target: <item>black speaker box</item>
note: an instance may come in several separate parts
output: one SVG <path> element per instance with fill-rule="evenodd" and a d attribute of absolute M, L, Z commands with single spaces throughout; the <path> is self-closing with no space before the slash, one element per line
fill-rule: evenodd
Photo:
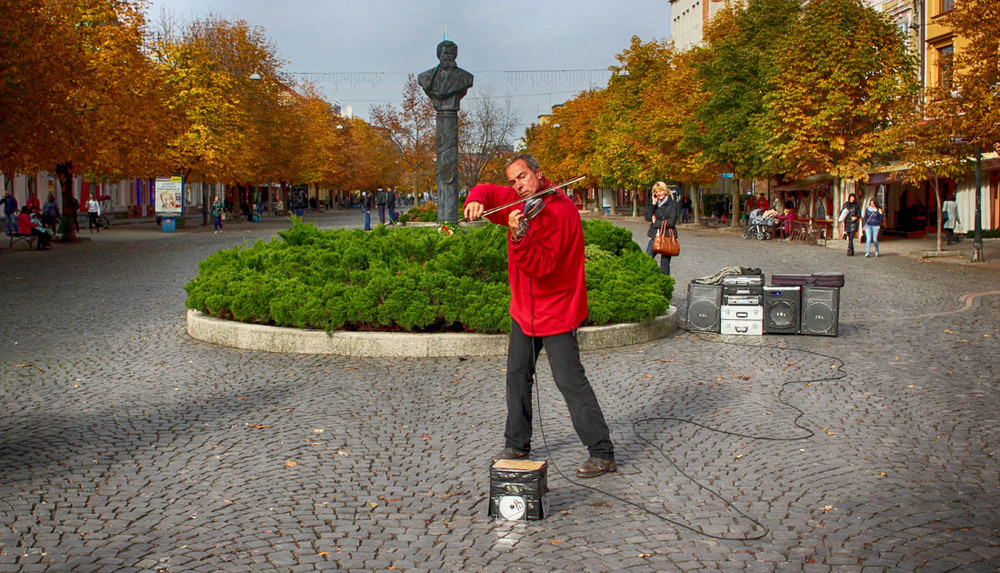
<path fill-rule="evenodd" d="M 839 316 L 839 288 L 834 287 L 804 286 L 802 290 L 801 305 L 801 322 L 800 333 L 806 335 L 814 335 L 837 336 Z"/>
<path fill-rule="evenodd" d="M 801 286 L 764 286 L 763 317 L 763 332 L 771 334 L 797 334 L 799 330 Z"/>
<path fill-rule="evenodd" d="M 720 333 L 720 310 L 722 298 L 722 285 L 706 285 L 689 283 L 688 294 L 687 328 L 692 331 L 713 332 Z"/>

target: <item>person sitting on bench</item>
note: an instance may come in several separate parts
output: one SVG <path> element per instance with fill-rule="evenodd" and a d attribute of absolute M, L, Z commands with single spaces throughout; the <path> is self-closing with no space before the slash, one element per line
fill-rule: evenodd
<path fill-rule="evenodd" d="M 37 218 L 34 218 L 29 214 L 27 206 L 22 208 L 18 218 L 18 233 L 22 235 L 32 235 L 37 237 L 37 250 L 41 250 L 50 248 L 51 237 Z"/>

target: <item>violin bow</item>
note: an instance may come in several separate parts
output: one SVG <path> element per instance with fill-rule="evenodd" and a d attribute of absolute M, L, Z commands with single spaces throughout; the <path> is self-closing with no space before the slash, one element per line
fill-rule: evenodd
<path fill-rule="evenodd" d="M 489 215 L 525 201 L 539 197 L 548 194 L 582 180 L 587 176 L 582 176 L 563 182 L 557 185 L 551 186 L 528 197 L 519 199 L 483 212 L 481 217 L 485 217 Z M 459 223 L 470 222 L 470 219 L 464 217 L 458 220 Z"/>

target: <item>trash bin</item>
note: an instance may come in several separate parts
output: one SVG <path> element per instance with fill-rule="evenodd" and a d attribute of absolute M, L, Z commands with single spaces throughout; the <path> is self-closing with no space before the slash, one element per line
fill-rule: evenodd
<path fill-rule="evenodd" d="M 610 215 L 611 211 L 611 208 L 609 207 L 604 207 L 605 213 L 605 214 Z"/>
<path fill-rule="evenodd" d="M 175 232 L 176 226 L 176 218 L 162 218 L 162 231 L 167 233 L 171 233 Z"/>

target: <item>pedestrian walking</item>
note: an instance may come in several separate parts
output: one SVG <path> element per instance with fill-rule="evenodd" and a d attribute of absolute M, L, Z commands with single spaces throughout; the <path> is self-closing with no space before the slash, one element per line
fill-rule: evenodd
<path fill-rule="evenodd" d="M 942 227 L 947 237 L 947 244 L 950 245 L 953 241 L 955 228 L 960 222 L 958 214 L 958 206 L 953 196 L 948 196 L 942 205 Z"/>
<path fill-rule="evenodd" d="M 676 228 L 679 212 L 679 203 L 664 182 L 660 181 L 654 184 L 652 192 L 652 200 L 646 210 L 646 220 L 651 222 L 647 232 L 649 239 L 645 252 L 655 258 L 658 254 L 653 251 L 653 244 L 655 236 L 661 229 L 665 221 L 667 231 L 671 231 L 676 235 Z M 660 267 L 663 274 L 670 275 L 671 256 L 660 254 Z"/>
<path fill-rule="evenodd" d="M 214 226 L 214 233 L 218 233 L 222 231 L 222 221 L 225 204 L 219 199 L 218 195 L 214 196 L 211 206 L 210 213 Z"/>
<path fill-rule="evenodd" d="M 86 206 L 88 214 L 88 228 L 92 234 L 96 227 L 98 234 L 100 231 L 100 225 L 98 222 L 98 218 L 101 214 L 100 204 L 92 194 L 88 199 Z"/>
<path fill-rule="evenodd" d="M 376 193 L 375 199 L 378 212 L 379 221 L 381 225 L 385 225 L 386 221 L 386 208 L 388 201 L 387 193 L 383 188 L 379 187 Z"/>
<path fill-rule="evenodd" d="M 532 390 L 537 356 L 545 348 L 555 383 L 566 401 L 573 426 L 590 454 L 577 470 L 577 477 L 590 478 L 616 471 L 613 443 L 600 404 L 581 364 L 576 332 L 588 313 L 584 272 L 584 244 L 581 221 L 576 205 L 561 192 L 550 193 L 539 198 L 543 206 L 527 225 L 522 225 L 524 205 L 507 205 L 518 199 L 526 199 L 551 186 L 533 155 L 515 155 L 506 165 L 505 174 L 510 186 L 483 184 L 473 186 L 464 204 L 464 216 L 471 220 L 479 219 L 486 210 L 505 206 L 487 217 L 495 224 L 508 226 L 508 275 L 511 289 L 510 312 L 512 323 L 508 349 L 506 381 L 507 420 L 504 434 L 505 446 L 492 460 L 528 458 L 531 448 L 532 426 Z"/>
<path fill-rule="evenodd" d="M 373 204 L 373 200 L 371 194 L 366 191 L 362 191 L 360 199 L 361 208 L 364 214 L 364 231 L 371 231 L 371 219 L 370 210 Z"/>
<path fill-rule="evenodd" d="M 398 214 L 396 213 L 397 193 L 389 186 L 386 191 L 387 193 L 387 203 L 389 220 L 389 224 L 394 225 L 398 219 Z"/>
<path fill-rule="evenodd" d="M 848 199 L 843 205 L 841 209 L 839 220 L 843 225 L 843 236 L 847 239 L 848 245 L 847 256 L 854 256 L 854 240 L 859 229 L 859 222 L 861 214 L 859 205 L 857 201 L 855 193 L 850 193 Z"/>
<path fill-rule="evenodd" d="M 865 257 L 870 257 L 871 247 L 874 243 L 874 255 L 877 259 L 879 251 L 878 238 L 880 228 L 883 218 L 883 211 L 873 197 L 866 208 L 862 219 L 865 243 Z"/>

